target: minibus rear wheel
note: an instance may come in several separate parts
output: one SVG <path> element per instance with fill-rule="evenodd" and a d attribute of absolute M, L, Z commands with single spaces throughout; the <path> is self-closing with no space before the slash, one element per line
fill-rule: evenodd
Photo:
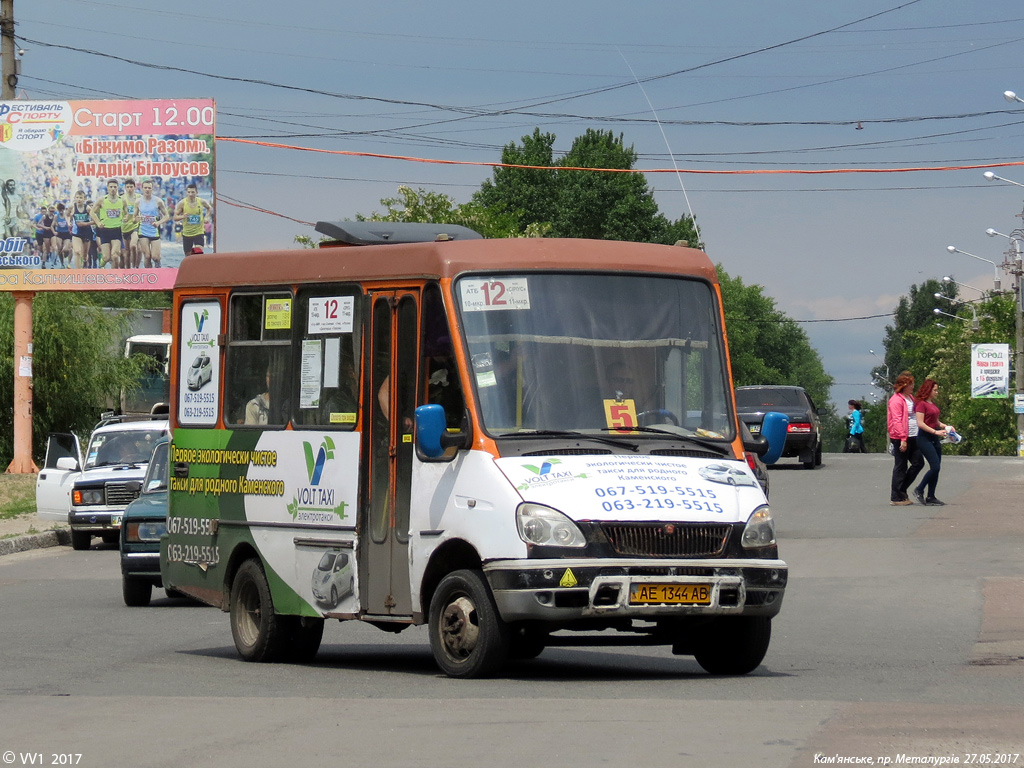
<path fill-rule="evenodd" d="M 757 669 L 767 652 L 771 636 L 771 618 L 760 616 L 729 616 L 715 618 L 710 624 L 702 627 L 694 649 L 694 656 L 699 665 L 708 672 L 715 675 L 743 675 Z"/>
<path fill-rule="evenodd" d="M 289 635 L 284 618 L 275 614 L 269 586 L 263 568 L 257 559 L 248 559 L 239 567 L 232 584 L 230 596 L 230 621 L 233 638 L 239 655 L 246 661 L 261 662 L 275 661 L 279 659 Z"/>
<path fill-rule="evenodd" d="M 439 668 L 453 678 L 475 678 L 488 676 L 497 670 L 507 660 L 509 652 L 509 629 L 499 615 L 489 588 L 481 571 L 474 570 L 458 570 L 447 575 L 439 584 L 430 602 L 429 623 L 431 649 Z"/>

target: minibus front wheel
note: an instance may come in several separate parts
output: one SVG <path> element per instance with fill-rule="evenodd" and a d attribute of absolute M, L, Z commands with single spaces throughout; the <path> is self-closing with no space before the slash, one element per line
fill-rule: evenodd
<path fill-rule="evenodd" d="M 431 649 L 439 668 L 453 678 L 475 678 L 488 676 L 497 670 L 507 660 L 509 653 L 509 629 L 499 615 L 489 588 L 482 572 L 475 570 L 459 570 L 448 574 L 439 584 L 430 602 L 429 623 Z"/>
<path fill-rule="evenodd" d="M 729 616 L 714 618 L 710 624 L 702 628 L 694 653 L 695 661 L 712 675 L 745 675 L 757 668 L 761 663 L 769 647 L 771 636 L 771 617 L 761 616 Z"/>

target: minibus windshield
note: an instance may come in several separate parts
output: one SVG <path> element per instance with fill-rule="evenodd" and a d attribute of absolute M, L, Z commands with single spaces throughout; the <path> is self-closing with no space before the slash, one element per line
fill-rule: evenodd
<path fill-rule="evenodd" d="M 722 337 L 715 294 L 708 282 L 697 279 L 631 274 L 526 273 L 461 277 L 454 286 L 468 350 L 479 415 L 485 429 L 492 437 L 554 430 L 595 432 L 645 427 L 640 434 L 684 434 L 731 441 L 734 431 Z"/>

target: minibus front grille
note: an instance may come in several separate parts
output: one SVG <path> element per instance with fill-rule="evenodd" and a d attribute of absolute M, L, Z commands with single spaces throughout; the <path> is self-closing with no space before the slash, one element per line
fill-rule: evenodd
<path fill-rule="evenodd" d="M 141 488 L 141 483 L 137 481 L 126 483 L 120 483 L 114 482 L 106 483 L 104 488 L 105 494 L 105 502 L 107 506 L 126 506 L 140 496 Z"/>
<path fill-rule="evenodd" d="M 650 451 L 650 455 L 679 456 L 683 456 L 697 458 L 723 459 L 722 454 L 707 451 L 684 449 L 658 449 Z"/>
<path fill-rule="evenodd" d="M 601 528 L 616 553 L 623 556 L 676 557 L 719 557 L 724 551 L 731 528 L 728 524 L 656 523 L 601 523 Z"/>

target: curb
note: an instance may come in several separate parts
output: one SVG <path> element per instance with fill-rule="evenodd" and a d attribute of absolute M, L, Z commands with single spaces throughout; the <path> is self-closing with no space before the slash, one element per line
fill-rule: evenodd
<path fill-rule="evenodd" d="M 36 534 L 31 534 L 0 540 L 0 556 L 21 552 L 58 546 L 69 546 L 71 541 L 70 530 L 65 527 Z"/>

